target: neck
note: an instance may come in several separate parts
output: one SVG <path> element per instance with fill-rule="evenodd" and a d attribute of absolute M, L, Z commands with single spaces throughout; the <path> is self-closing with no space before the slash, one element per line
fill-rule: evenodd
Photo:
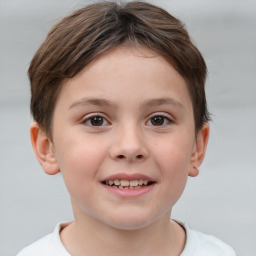
<path fill-rule="evenodd" d="M 145 255 L 149 256 L 157 255 L 166 256 L 164 255 L 173 256 L 180 255 L 185 245 L 185 231 L 175 222 L 170 220 L 170 213 L 167 214 L 155 222 L 145 227 L 134 230 L 122 230 L 108 226 L 92 218 L 75 218 L 75 220 L 61 232 L 61 238 L 64 245 L 73 256 L 87 255 L 96 256 L 106 255 L 117 256 L 121 255 L 125 256 L 127 255 L 140 256 Z"/>

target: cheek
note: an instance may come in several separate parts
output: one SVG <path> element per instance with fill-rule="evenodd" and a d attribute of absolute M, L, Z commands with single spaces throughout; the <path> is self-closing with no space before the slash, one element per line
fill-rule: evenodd
<path fill-rule="evenodd" d="M 184 157 L 184 155 L 170 149 L 171 150 L 167 151 L 169 154 L 168 156 L 167 154 L 163 160 L 164 164 L 159 168 L 162 170 L 162 176 L 164 180 L 162 180 L 162 184 L 163 186 L 162 189 L 161 187 L 164 200 L 168 203 L 165 204 L 173 206 L 179 199 L 183 192 L 186 185 L 187 180 L 188 176 L 188 171 L 189 167 L 187 158 Z"/>
<path fill-rule="evenodd" d="M 171 137 L 167 138 L 166 138 L 158 143 L 159 144 L 154 147 L 158 150 L 154 150 L 154 154 L 156 155 L 155 159 L 158 159 L 158 164 L 161 165 L 163 170 L 169 170 L 169 172 L 167 173 L 174 174 L 176 173 L 178 175 L 188 171 L 189 166 L 190 164 L 192 143 L 191 143 L 189 138 L 187 138 L 184 136 L 175 136 Z"/>
<path fill-rule="evenodd" d="M 164 142 L 160 143 L 156 148 L 161 149 L 154 152 L 156 163 L 159 169 L 162 173 L 162 176 L 165 181 L 166 188 L 170 191 L 169 195 L 173 195 L 174 200 L 180 196 L 183 191 L 187 181 L 188 173 L 190 167 L 191 151 L 190 152 L 191 144 L 185 138 L 184 140 L 177 138 L 170 138 Z"/>
<path fill-rule="evenodd" d="M 57 144 L 58 151 L 56 153 L 57 160 L 65 183 L 70 193 L 78 193 L 77 189 L 87 190 L 85 189 L 89 188 L 88 184 L 96 180 L 96 176 L 99 169 L 101 165 L 105 155 L 105 151 L 102 145 L 98 147 L 96 142 L 87 143 L 83 141 L 91 142 L 88 140 L 66 139 Z"/>
<path fill-rule="evenodd" d="M 188 174 L 189 165 L 188 163 L 188 159 L 184 157 L 184 155 L 174 151 L 170 150 L 169 152 L 170 154 L 163 159 L 164 163 L 165 164 L 161 167 L 162 173 L 163 171 L 163 176 L 166 180 L 166 185 L 170 188 L 168 189 L 172 190 L 170 194 L 178 196 L 181 194 L 185 186 L 187 180 Z"/>

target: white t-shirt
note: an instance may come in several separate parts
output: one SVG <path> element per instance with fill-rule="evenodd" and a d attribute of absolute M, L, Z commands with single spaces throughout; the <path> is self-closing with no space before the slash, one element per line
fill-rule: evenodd
<path fill-rule="evenodd" d="M 186 242 L 184 250 L 180 256 L 234 256 L 236 255 L 233 249 L 228 245 L 223 242 L 217 238 L 213 236 L 207 235 L 195 230 L 190 229 L 187 224 L 181 224 L 184 228 L 186 232 Z M 60 236 L 60 231 L 69 223 L 60 223 L 56 225 L 53 233 L 47 235 L 25 248 L 20 252 L 19 252 L 17 256 L 71 256 L 71 254 L 66 250 L 61 241 Z"/>

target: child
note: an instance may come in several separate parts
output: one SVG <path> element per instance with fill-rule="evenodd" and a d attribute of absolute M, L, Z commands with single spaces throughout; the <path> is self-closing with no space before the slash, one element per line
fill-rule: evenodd
<path fill-rule="evenodd" d="M 191 229 L 185 224 L 170 219 L 172 208 L 183 192 L 188 175 L 194 177 L 198 175 L 198 169 L 204 158 L 209 134 L 209 119 L 204 89 L 206 74 L 206 66 L 203 58 L 198 50 L 192 43 L 187 32 L 181 22 L 160 8 L 143 2 L 130 2 L 124 5 L 112 2 L 100 2 L 88 6 L 75 12 L 62 20 L 51 30 L 48 36 L 33 58 L 28 72 L 31 84 L 31 111 L 35 121 L 31 126 L 31 140 L 37 158 L 45 172 L 51 175 L 61 172 L 71 199 L 74 215 L 74 221 L 69 223 L 61 223 L 56 226 L 53 232 L 24 249 L 18 255 L 90 256 L 111 255 L 211 256 L 235 256 L 234 250 L 218 239 Z"/>

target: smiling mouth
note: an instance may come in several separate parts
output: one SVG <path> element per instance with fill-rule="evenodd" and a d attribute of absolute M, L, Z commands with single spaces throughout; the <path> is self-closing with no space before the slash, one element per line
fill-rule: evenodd
<path fill-rule="evenodd" d="M 121 189 L 139 189 L 144 187 L 149 186 L 155 183 L 155 182 L 150 181 L 146 180 L 120 180 L 116 179 L 114 180 L 107 180 L 102 182 L 102 184 L 112 187 L 115 187 Z"/>

